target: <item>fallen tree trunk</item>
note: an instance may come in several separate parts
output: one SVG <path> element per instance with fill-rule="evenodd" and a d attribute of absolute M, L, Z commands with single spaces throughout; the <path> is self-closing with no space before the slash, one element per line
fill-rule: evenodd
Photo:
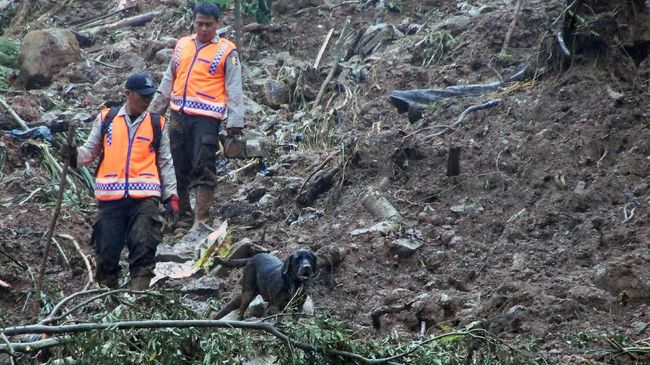
<path fill-rule="evenodd" d="M 109 24 L 103 25 L 98 26 L 80 31 L 83 35 L 91 37 L 102 32 L 126 27 L 129 26 L 138 26 L 143 25 L 162 15 L 165 11 L 154 11 L 147 13 L 141 14 L 128 18 L 117 21 Z"/>
<path fill-rule="evenodd" d="M 397 108 L 400 113 L 408 112 L 410 121 L 413 122 L 421 118 L 422 112 L 426 109 L 428 105 L 445 98 L 458 97 L 476 96 L 495 91 L 512 82 L 520 81 L 529 75 L 532 68 L 530 62 L 514 74 L 502 80 L 484 84 L 457 85 L 439 89 L 396 90 L 391 93 L 390 98 L 391 103 Z"/>

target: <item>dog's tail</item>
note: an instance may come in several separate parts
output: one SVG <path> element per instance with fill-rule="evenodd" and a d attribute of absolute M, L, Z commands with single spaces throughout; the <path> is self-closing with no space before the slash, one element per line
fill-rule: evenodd
<path fill-rule="evenodd" d="M 217 257 L 215 257 L 215 263 L 223 266 L 229 268 L 239 268 L 244 266 L 249 262 L 249 258 L 237 259 L 225 259 Z"/>

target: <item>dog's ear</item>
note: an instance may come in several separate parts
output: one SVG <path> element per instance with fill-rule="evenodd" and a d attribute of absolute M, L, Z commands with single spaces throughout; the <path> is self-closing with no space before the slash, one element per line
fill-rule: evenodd
<path fill-rule="evenodd" d="M 293 269 L 295 254 L 293 253 L 287 257 L 284 262 L 282 269 L 282 274 L 285 276 L 289 274 Z"/>

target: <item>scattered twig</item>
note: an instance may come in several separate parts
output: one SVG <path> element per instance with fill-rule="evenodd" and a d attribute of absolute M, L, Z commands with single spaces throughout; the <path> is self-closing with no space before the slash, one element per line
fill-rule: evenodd
<path fill-rule="evenodd" d="M 500 54 L 504 54 L 506 53 L 509 46 L 510 41 L 518 20 L 520 12 L 521 6 L 521 0 L 518 0 L 515 6 L 513 13 L 513 18 L 508 28 L 502 48 L 500 52 Z"/>
<path fill-rule="evenodd" d="M 0 279 L 0 287 L 6 288 L 10 288 L 11 286 L 10 284 Z"/>
<path fill-rule="evenodd" d="M 321 86 L 318 94 L 314 102 L 313 106 L 315 107 L 319 105 L 324 93 L 327 86 L 334 76 L 339 66 L 339 61 L 342 55 L 342 45 L 346 35 L 348 28 L 350 24 L 350 17 L 348 16 L 345 20 L 344 25 L 339 37 L 334 46 L 335 50 L 335 55 L 330 72 Z"/>
<path fill-rule="evenodd" d="M 606 148 L 602 155 L 596 163 L 597 170 L 600 171 L 601 163 L 602 165 L 602 160 L 607 156 L 608 152 L 608 151 Z"/>
<path fill-rule="evenodd" d="M 624 354 L 628 355 L 629 356 L 633 359 L 638 361 L 639 360 L 638 356 L 624 348 L 618 341 L 612 338 L 606 337 L 605 340 L 613 347 L 618 351 L 617 356 Z"/>
<path fill-rule="evenodd" d="M 85 285 L 83 289 L 84 290 L 95 283 L 92 271 L 92 267 L 86 255 L 84 254 L 76 240 L 71 236 L 67 234 L 63 234 L 59 233 L 57 236 L 71 241 L 74 247 L 77 252 L 81 257 L 86 267 L 88 277 L 88 281 Z"/>
<path fill-rule="evenodd" d="M 370 315 L 373 325 L 375 329 L 379 330 L 381 327 L 380 317 L 385 314 L 396 313 L 407 310 L 410 310 L 412 306 L 415 302 L 415 300 L 411 300 L 411 301 L 400 305 L 388 306 L 384 306 L 376 308 L 372 310 Z"/>
<path fill-rule="evenodd" d="M 82 291 L 76 292 L 64 298 L 56 304 L 48 316 L 38 324 L 46 324 L 51 322 L 50 317 L 54 317 L 57 312 L 68 302 L 80 296 L 93 294 L 103 292 L 109 291 L 109 289 L 96 289 L 92 290 Z"/>
<path fill-rule="evenodd" d="M 56 239 L 52 238 L 52 240 L 56 246 L 58 251 L 62 258 L 68 268 L 70 267 L 70 263 L 65 253 L 60 245 Z"/>
<path fill-rule="evenodd" d="M 0 249 L 0 253 L 4 255 L 20 267 L 21 269 L 26 271 L 28 267 L 21 263 L 15 258 L 11 255 L 5 251 L 1 248 Z"/>
<path fill-rule="evenodd" d="M 632 207 L 629 211 L 628 208 L 628 206 L 632 205 L 636 205 L 633 203 L 628 203 L 624 205 L 622 209 L 624 218 L 622 222 L 623 223 L 625 223 L 632 219 L 634 216 L 636 207 Z"/>
<path fill-rule="evenodd" d="M 60 211 L 67 180 L 66 179 L 70 163 L 69 159 L 65 160 L 59 185 L 59 189 L 55 208 L 51 222 L 45 238 L 45 250 L 42 261 L 37 282 L 36 281 L 35 298 L 35 307 L 36 311 L 35 316 L 40 310 L 40 295 L 44 277 L 45 269 L 49 256 L 52 241 L 52 237 L 54 232 Z M 67 142 L 70 146 L 72 144 L 75 126 L 74 123 L 70 123 L 68 131 Z"/>
<path fill-rule="evenodd" d="M 455 129 L 450 125 L 434 125 L 427 127 L 421 128 L 403 137 L 403 141 L 405 141 L 409 138 L 422 132 L 429 130 L 440 128 L 450 129 L 455 131 Z"/>
<path fill-rule="evenodd" d="M 486 109 L 493 107 L 497 105 L 501 102 L 501 99 L 494 99 L 482 104 L 470 106 L 462 112 L 458 118 L 451 126 L 452 128 L 455 127 L 461 123 L 469 113 L 479 110 Z M 424 137 L 424 140 L 428 140 L 434 137 L 439 136 L 445 133 L 447 129 L 434 133 Z"/>
<path fill-rule="evenodd" d="M 102 61 L 98 59 L 92 58 L 87 58 L 85 59 L 93 61 L 99 64 L 110 68 L 117 69 L 122 69 L 126 67 L 122 66 L 118 66 L 109 64 Z"/>
<path fill-rule="evenodd" d="M 318 53 L 315 61 L 313 67 L 314 69 L 318 69 L 319 64 L 322 57 L 332 35 L 335 28 L 331 28 L 328 33 Z"/>
<path fill-rule="evenodd" d="M 259 162 L 256 158 L 255 160 L 231 172 L 232 173 L 236 176 L 238 174 L 260 163 Z M 229 178 L 227 177 L 229 176 L 222 176 L 218 178 L 218 182 L 222 182 Z"/>
<path fill-rule="evenodd" d="M 7 346 L 9 355 L 14 357 L 15 353 L 14 349 L 13 344 L 12 344 L 4 333 L 0 333 L 0 337 Z"/>
<path fill-rule="evenodd" d="M 37 187 L 39 188 L 34 189 L 27 197 L 18 203 L 19 205 L 23 205 L 28 201 L 37 193 L 42 190 L 42 187 Z"/>
<path fill-rule="evenodd" d="M 556 37 L 557 42 L 559 47 L 562 52 L 563 55 L 567 58 L 571 56 L 571 53 L 567 47 L 565 43 L 562 30 L 561 30 L 557 32 Z"/>

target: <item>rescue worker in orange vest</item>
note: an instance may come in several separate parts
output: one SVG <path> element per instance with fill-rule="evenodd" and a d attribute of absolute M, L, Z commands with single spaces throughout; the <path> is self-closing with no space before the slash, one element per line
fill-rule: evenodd
<path fill-rule="evenodd" d="M 97 282 L 110 288 L 117 288 L 120 270 L 119 259 L 125 244 L 129 250 L 128 258 L 130 275 L 129 288 L 136 290 L 147 289 L 153 276 L 155 251 L 162 239 L 159 203 L 164 200 L 168 214 L 178 214 L 178 200 L 170 144 L 164 118 L 146 111 L 156 90 L 153 80 L 146 73 L 134 73 L 126 80 L 126 102 L 121 108 L 105 109 L 98 115 L 86 142 L 79 148 L 65 144 L 62 149 L 63 155 L 69 159 L 72 167 L 89 165 L 100 155 L 95 182 L 95 196 L 98 202 L 99 214 L 93 229 L 91 240 L 96 256 L 95 278 Z"/>
<path fill-rule="evenodd" d="M 220 125 L 224 122 L 228 136 L 235 137 L 240 136 L 245 125 L 241 67 L 238 52 L 235 44 L 217 34 L 220 11 L 217 5 L 210 3 L 198 3 L 194 10 L 193 19 L 196 33 L 178 40 L 172 58 L 149 110 L 163 114 L 169 104 L 171 110 L 170 133 L 171 147 L 178 185 L 180 219 L 175 226 L 189 228 L 194 222 L 194 227 L 207 221 L 211 205 L 214 201 L 214 189 L 216 185 L 216 153 L 218 149 Z M 190 188 L 195 188 L 195 210 L 193 218 L 190 203 Z"/>

